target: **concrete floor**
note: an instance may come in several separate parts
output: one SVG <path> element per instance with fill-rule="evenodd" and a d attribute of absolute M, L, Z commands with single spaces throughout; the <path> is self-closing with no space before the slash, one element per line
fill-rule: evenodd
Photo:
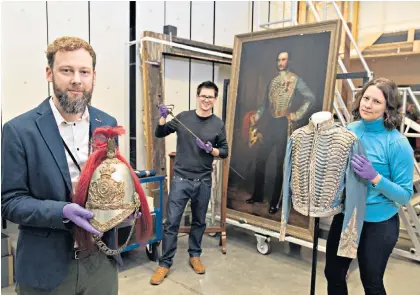
<path fill-rule="evenodd" d="M 178 250 L 171 273 L 160 286 L 151 286 L 148 281 L 158 263 L 149 261 L 143 249 L 137 249 L 123 255 L 125 266 L 120 270 L 119 281 L 119 295 L 147 294 L 167 294 L 176 295 L 203 294 L 216 295 L 289 294 L 309 294 L 310 288 L 311 262 L 311 249 L 302 248 L 272 240 L 272 252 L 268 255 L 261 255 L 256 250 L 256 240 L 252 232 L 231 226 L 227 227 L 227 254 L 223 255 L 219 246 L 219 239 L 205 235 L 203 239 L 203 253 L 202 260 L 208 269 L 205 275 L 196 275 L 188 264 L 188 237 L 180 234 Z M 409 295 L 420 295 L 420 264 L 397 257 L 391 257 L 385 276 L 385 283 L 388 294 Z M 356 260 L 351 264 L 350 275 L 348 282 L 349 294 L 354 295 L 364 294 L 360 281 Z M 319 251 L 317 269 L 316 294 L 326 294 L 326 281 L 323 274 L 325 263 L 325 255 Z M 6 295 L 14 294 L 14 286 L 1 289 L 1 294 Z"/>

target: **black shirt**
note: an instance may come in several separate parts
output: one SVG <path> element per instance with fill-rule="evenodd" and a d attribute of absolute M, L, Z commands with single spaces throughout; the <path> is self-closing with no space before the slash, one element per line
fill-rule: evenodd
<path fill-rule="evenodd" d="M 177 135 L 177 143 L 176 154 L 174 164 L 174 175 L 184 178 L 191 179 L 211 179 L 212 165 L 214 157 L 211 153 L 207 153 L 196 144 L 196 138 L 180 124 L 174 118 L 163 125 L 157 125 L 155 132 L 155 137 L 162 138 L 176 131 Z M 224 124 L 222 120 L 213 114 L 208 117 L 202 117 L 198 116 L 195 110 L 180 112 L 176 118 L 192 131 L 197 136 L 205 143 L 210 142 L 214 148 L 219 149 L 219 158 L 226 158 L 228 155 L 228 146 L 226 138 L 226 133 Z"/>

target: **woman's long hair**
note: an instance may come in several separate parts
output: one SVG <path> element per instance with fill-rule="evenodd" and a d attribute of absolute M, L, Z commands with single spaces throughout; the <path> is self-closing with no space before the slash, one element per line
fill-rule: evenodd
<path fill-rule="evenodd" d="M 112 127 L 105 126 L 95 129 L 92 140 L 93 152 L 89 157 L 82 170 L 77 187 L 72 199 L 73 202 L 85 208 L 90 182 L 93 174 L 96 169 L 107 157 L 107 139 L 122 135 L 125 131 L 122 126 Z M 135 186 L 135 191 L 138 193 L 141 206 L 140 210 L 141 216 L 136 219 L 136 238 L 141 243 L 147 242 L 152 232 L 152 220 L 150 210 L 147 201 L 147 199 L 135 173 L 129 164 L 120 153 L 118 148 L 116 148 L 116 157 L 127 166 L 131 173 Z M 75 239 L 81 249 L 90 249 L 93 245 L 92 234 L 80 227 L 76 227 L 75 234 Z"/>
<path fill-rule="evenodd" d="M 386 106 L 384 117 L 384 121 L 383 123 L 387 130 L 392 130 L 396 128 L 401 125 L 402 120 L 402 116 L 399 112 L 401 105 L 401 97 L 396 83 L 391 80 L 384 78 L 377 78 L 368 82 L 364 86 L 360 91 L 356 93 L 355 97 L 355 101 L 353 107 L 352 114 L 355 120 L 361 119 L 360 111 L 359 110 L 360 106 L 360 102 L 367 88 L 371 86 L 375 86 L 382 91 L 385 98 Z"/>

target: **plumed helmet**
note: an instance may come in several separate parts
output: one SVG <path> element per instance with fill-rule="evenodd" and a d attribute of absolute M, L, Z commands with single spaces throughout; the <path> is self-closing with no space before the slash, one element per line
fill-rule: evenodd
<path fill-rule="evenodd" d="M 114 128 L 110 127 L 97 128 L 94 133 L 94 146 L 95 150 L 89 157 L 82 171 L 76 193 L 73 201 L 84 207 L 88 210 L 94 213 L 94 217 L 90 220 L 91 225 L 100 232 L 106 232 L 114 228 L 131 216 L 137 217 L 141 211 L 141 216 L 137 218 L 138 222 L 133 222 L 129 235 L 125 244 L 118 249 L 111 249 L 97 236 L 89 237 L 90 234 L 83 230 L 79 229 L 79 235 L 76 234 L 76 240 L 91 246 L 88 239 L 92 238 L 102 251 L 109 255 L 115 255 L 120 253 L 128 243 L 135 229 L 137 229 L 137 237 L 140 242 L 144 242 L 150 236 L 152 227 L 151 222 L 151 217 L 147 201 L 139 181 L 132 168 L 120 154 L 116 144 L 116 136 L 123 134 L 126 131 L 120 126 Z"/>
<path fill-rule="evenodd" d="M 94 217 L 90 221 L 93 227 L 99 231 L 105 232 L 115 227 L 135 212 L 137 216 L 140 208 L 140 204 L 138 195 L 135 189 L 134 182 L 128 167 L 120 160 L 116 158 L 115 149 L 115 140 L 112 138 L 107 138 L 107 157 L 94 171 L 90 181 L 86 205 L 86 209 L 94 213 Z"/>

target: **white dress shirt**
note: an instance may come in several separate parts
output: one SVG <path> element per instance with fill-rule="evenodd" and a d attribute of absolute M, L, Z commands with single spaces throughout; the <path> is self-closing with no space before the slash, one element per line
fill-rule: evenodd
<path fill-rule="evenodd" d="M 74 122 L 67 122 L 59 112 L 51 97 L 50 104 L 61 136 L 81 168 L 82 169 L 89 156 L 89 114 L 87 107 L 81 118 Z M 77 184 L 80 174 L 80 172 L 76 165 L 67 151 L 65 150 L 67 162 L 69 169 L 72 184 L 74 189 L 74 185 Z"/>

